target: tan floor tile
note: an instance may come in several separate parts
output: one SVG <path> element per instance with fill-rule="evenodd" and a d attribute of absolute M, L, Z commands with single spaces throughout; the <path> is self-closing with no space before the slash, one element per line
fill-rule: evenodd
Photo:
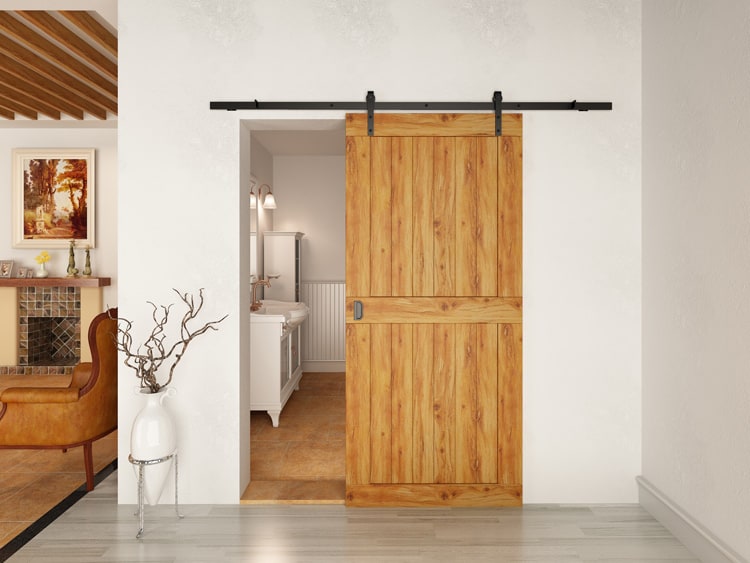
<path fill-rule="evenodd" d="M 67 473 L 48 474 L 28 486 L 7 500 L 3 506 L 6 521 L 34 521 L 53 507 L 84 483 L 85 479 L 84 474 Z"/>
<path fill-rule="evenodd" d="M 336 479 L 344 478 L 345 472 L 345 453 L 341 445 L 328 442 L 308 442 L 295 447 L 295 443 L 291 443 L 290 449 L 285 458 L 281 470 L 284 479 L 301 480 Z"/>
<path fill-rule="evenodd" d="M 264 442 L 257 443 L 255 448 L 251 447 L 251 479 L 266 480 L 272 480 L 277 479 L 283 467 L 284 460 L 286 456 L 289 446 L 289 442 Z"/>

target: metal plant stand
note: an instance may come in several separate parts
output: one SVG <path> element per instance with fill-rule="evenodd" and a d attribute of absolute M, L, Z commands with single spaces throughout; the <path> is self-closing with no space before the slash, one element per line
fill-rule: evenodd
<path fill-rule="evenodd" d="M 174 458 L 175 494 L 175 499 L 174 504 L 175 508 L 175 512 L 178 518 L 184 518 L 184 515 L 180 513 L 178 501 L 178 458 L 177 451 L 160 458 L 148 460 L 137 460 L 132 457 L 132 454 L 128 456 L 128 461 L 132 464 L 138 466 L 138 510 L 136 514 L 139 518 L 139 530 L 136 536 L 136 540 L 142 538 L 144 531 L 144 487 L 143 483 L 144 475 L 144 469 L 146 466 L 160 464 Z"/>

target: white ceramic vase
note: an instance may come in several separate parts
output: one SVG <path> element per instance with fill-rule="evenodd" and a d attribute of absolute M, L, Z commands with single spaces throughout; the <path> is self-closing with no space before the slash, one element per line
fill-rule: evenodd
<path fill-rule="evenodd" d="M 36 272 L 35 277 L 40 278 L 46 278 L 48 277 L 48 273 L 44 262 L 41 262 L 39 268 Z"/>
<path fill-rule="evenodd" d="M 151 393 L 144 389 L 136 389 L 137 393 L 145 399 L 146 403 L 136 416 L 132 426 L 130 445 L 130 451 L 133 459 L 142 461 L 155 460 L 163 458 L 175 452 L 177 445 L 176 430 L 174 422 L 170 414 L 163 404 L 165 398 L 176 394 L 175 390 L 170 387 L 155 393 Z M 174 457 L 165 462 L 144 466 L 144 496 L 149 505 L 157 505 L 173 463 Z M 137 479 L 139 467 L 134 465 Z"/>

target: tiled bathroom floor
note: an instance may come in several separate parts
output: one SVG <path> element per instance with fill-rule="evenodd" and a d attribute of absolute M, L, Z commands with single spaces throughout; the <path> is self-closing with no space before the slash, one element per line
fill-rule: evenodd
<path fill-rule="evenodd" d="M 300 383 L 300 389 L 294 392 L 281 414 L 279 427 L 274 428 L 266 411 L 251 412 L 251 483 L 241 498 L 241 503 L 248 504 L 276 503 L 301 504 L 305 503 L 324 504 L 343 504 L 345 491 L 345 373 L 304 373 Z"/>
<path fill-rule="evenodd" d="M 4 546 L 48 511 L 85 483 L 85 474 L 82 447 L 75 447 L 64 453 L 60 450 L 26 450 L 0 449 L 0 548 Z M 94 469 L 97 473 L 117 458 L 117 431 L 93 443 Z"/>

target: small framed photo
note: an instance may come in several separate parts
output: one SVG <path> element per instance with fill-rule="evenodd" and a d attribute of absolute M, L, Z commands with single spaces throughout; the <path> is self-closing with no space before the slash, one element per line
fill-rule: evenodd
<path fill-rule="evenodd" d="M 12 151 L 13 170 L 12 175 L 12 227 L 14 248 L 67 248 L 72 240 L 80 247 L 95 247 L 95 148 L 77 148 L 25 149 L 17 148 Z"/>
<path fill-rule="evenodd" d="M 26 278 L 33 278 L 35 273 L 34 269 L 30 268 L 28 268 L 26 274 Z"/>
<path fill-rule="evenodd" d="M 0 260 L 0 278 L 10 278 L 13 270 L 13 266 L 14 262 L 11 260 Z"/>
<path fill-rule="evenodd" d="M 27 274 L 28 268 L 24 267 L 19 267 L 17 268 L 16 277 L 19 278 L 26 278 Z"/>

